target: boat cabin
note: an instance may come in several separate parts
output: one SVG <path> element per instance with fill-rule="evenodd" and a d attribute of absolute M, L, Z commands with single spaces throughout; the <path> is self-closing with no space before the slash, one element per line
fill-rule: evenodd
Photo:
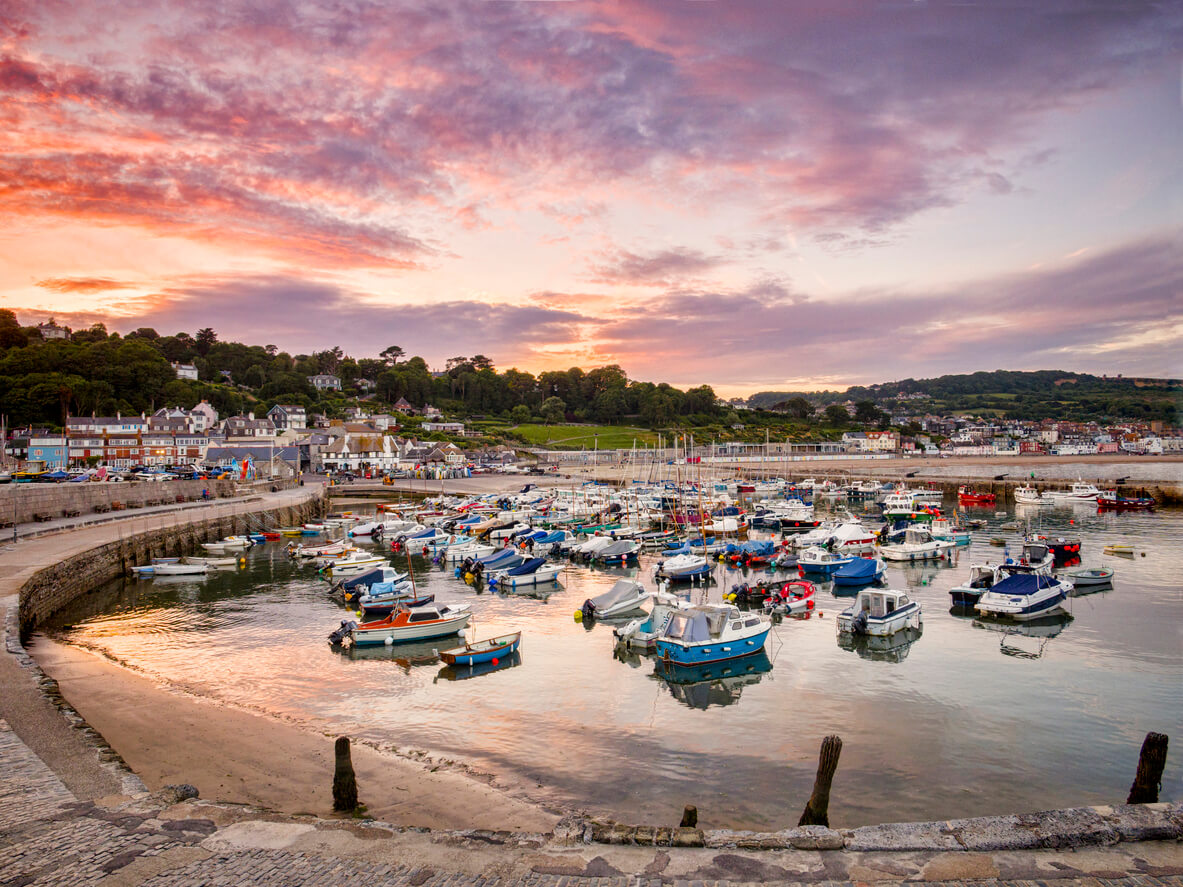
<path fill-rule="evenodd" d="M 855 615 L 861 612 L 866 612 L 869 618 L 881 619 L 908 605 L 910 601 L 906 594 L 901 591 L 889 590 L 863 590 L 859 592 L 853 611 Z"/>
<path fill-rule="evenodd" d="M 736 632 L 759 625 L 762 621 L 759 616 L 741 611 L 735 606 L 715 606 L 693 607 L 673 613 L 661 640 L 686 644 L 707 642 L 720 637 L 728 628 L 729 624 L 732 631 Z"/>

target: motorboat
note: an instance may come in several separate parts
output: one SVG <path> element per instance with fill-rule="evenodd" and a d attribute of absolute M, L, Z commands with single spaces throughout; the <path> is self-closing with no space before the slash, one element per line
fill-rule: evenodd
<path fill-rule="evenodd" d="M 548 563 L 545 558 L 531 558 L 516 566 L 491 576 L 488 580 L 491 587 L 496 586 L 500 588 L 513 588 L 547 583 L 555 581 L 565 565 Z"/>
<path fill-rule="evenodd" d="M 1020 621 L 1031 620 L 1059 612 L 1065 599 L 1073 587 L 1069 581 L 1042 573 L 1029 573 L 1008 576 L 995 584 L 978 599 L 975 609 L 983 616 Z"/>
<path fill-rule="evenodd" d="M 1115 510 L 1119 511 L 1136 510 L 1153 510 L 1156 506 L 1156 500 L 1151 497 L 1121 497 L 1115 491 L 1105 491 L 1097 497 L 1097 505 L 1100 510 Z"/>
<path fill-rule="evenodd" d="M 931 522 L 930 531 L 934 539 L 945 541 L 951 541 L 957 546 L 969 545 L 972 540 L 972 535 L 968 529 L 954 524 L 947 518 L 936 518 Z"/>
<path fill-rule="evenodd" d="M 470 608 L 467 603 L 442 605 L 433 604 L 413 609 L 407 608 L 399 609 L 383 619 L 354 625 L 347 633 L 347 637 L 357 646 L 381 645 L 434 638 L 457 634 L 466 627 L 471 617 Z"/>
<path fill-rule="evenodd" d="M 1056 537 L 1049 536 L 1039 533 L 1028 533 L 1024 538 L 1024 542 L 1034 542 L 1041 543 L 1047 547 L 1052 554 L 1057 565 L 1063 565 L 1080 557 L 1081 547 L 1081 541 L 1079 537 L 1069 538 L 1060 536 Z"/>
<path fill-rule="evenodd" d="M 498 663 L 503 658 L 508 658 L 519 650 L 522 632 L 518 631 L 510 634 L 464 644 L 463 646 L 439 652 L 440 659 L 450 666 L 472 666 L 485 663 Z"/>
<path fill-rule="evenodd" d="M 839 553 L 820 546 L 815 546 L 804 550 L 798 554 L 797 560 L 799 568 L 805 572 L 829 576 L 856 558 L 853 553 Z"/>
<path fill-rule="evenodd" d="M 585 601 L 579 612 L 580 618 L 611 618 L 628 614 L 640 609 L 644 603 L 650 599 L 650 595 L 639 582 L 631 579 L 619 579 L 609 591 Z"/>
<path fill-rule="evenodd" d="M 666 591 L 659 591 L 652 594 L 653 605 L 649 613 L 614 629 L 614 634 L 623 642 L 627 649 L 650 651 L 655 650 L 657 640 L 663 633 L 674 613 L 690 607 L 689 603 Z"/>
<path fill-rule="evenodd" d="M 1060 503 L 1089 502 L 1096 502 L 1102 491 L 1092 484 L 1079 481 L 1072 484 L 1068 491 L 1052 490 L 1049 494 L 1053 501 Z"/>
<path fill-rule="evenodd" d="M 983 594 L 1008 576 L 1026 574 L 1037 574 L 1050 576 L 1054 565 L 1054 557 L 1045 545 L 1029 542 L 1024 544 L 1022 554 L 1017 560 L 1009 557 L 1000 563 L 980 563 L 971 565 L 969 577 L 961 584 L 950 589 L 950 594 L 953 606 L 971 608 L 975 606 Z"/>
<path fill-rule="evenodd" d="M 847 564 L 841 567 L 832 574 L 832 580 L 836 586 L 856 586 L 870 584 L 880 580 L 885 572 L 886 565 L 881 559 L 860 557 L 854 559 Z"/>
<path fill-rule="evenodd" d="M 373 595 L 367 594 L 361 595 L 358 601 L 358 607 L 369 617 L 388 614 L 400 607 L 417 608 L 433 603 L 435 599 L 434 593 L 417 592 L 409 582 L 404 587 L 396 587 L 390 595 Z"/>
<path fill-rule="evenodd" d="M 839 633 L 847 634 L 877 636 L 888 636 L 907 629 L 922 629 L 922 618 L 920 605 L 910 599 L 905 592 L 889 589 L 862 589 L 858 593 L 852 606 L 843 611 L 837 618 L 837 629 Z"/>
<path fill-rule="evenodd" d="M 667 579 L 671 581 L 690 581 L 710 576 L 710 564 L 704 556 L 691 553 L 675 554 L 658 563 L 655 569 L 655 577 L 659 579 Z"/>
<path fill-rule="evenodd" d="M 153 565 L 153 576 L 172 576 L 201 575 L 206 573 L 211 569 L 210 565 L 203 563 L 166 563 Z"/>
<path fill-rule="evenodd" d="M 400 582 L 408 578 L 408 574 L 401 573 L 389 565 L 384 565 L 364 572 L 339 581 L 333 585 L 333 591 L 342 591 L 346 601 L 350 601 L 353 597 L 367 592 L 372 585 L 385 582 Z"/>
<path fill-rule="evenodd" d="M 771 616 L 749 612 L 744 613 L 732 604 L 703 604 L 674 612 L 662 635 L 656 640 L 656 650 L 661 659 L 680 666 L 688 666 L 739 658 L 762 650 L 772 624 Z"/>
<path fill-rule="evenodd" d="M 813 583 L 805 580 L 790 580 L 767 596 L 764 601 L 764 613 L 795 614 L 802 613 L 815 608 L 816 587 Z"/>
<path fill-rule="evenodd" d="M 600 549 L 592 554 L 592 559 L 600 563 L 609 564 L 624 564 L 631 560 L 635 560 L 640 550 L 640 544 L 631 540 L 619 540 L 608 546 Z"/>
<path fill-rule="evenodd" d="M 907 528 L 902 543 L 880 545 L 880 554 L 885 560 L 910 562 L 944 558 L 947 552 L 957 544 L 953 541 L 934 538 L 933 533 L 927 528 L 913 526 Z"/>

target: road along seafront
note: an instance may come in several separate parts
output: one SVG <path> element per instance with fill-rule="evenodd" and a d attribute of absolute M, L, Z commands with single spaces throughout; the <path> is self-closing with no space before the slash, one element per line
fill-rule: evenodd
<path fill-rule="evenodd" d="M 285 815 L 277 810 L 327 813 L 330 808 L 296 785 L 295 806 L 248 801 L 259 808 L 190 800 L 182 802 L 162 785 L 186 782 L 186 761 L 175 762 L 141 793 L 138 778 L 73 709 L 95 695 L 106 677 L 80 679 L 70 692 L 70 667 L 60 668 L 67 721 L 53 705 L 52 684 L 21 651 L 11 591 L 13 576 L 96 543 L 93 538 L 76 546 L 62 534 L 19 544 L 0 553 L 8 619 L 0 714 L 19 729 L 0 728 L 0 756 L 5 773 L 0 872 L 14 882 L 130 883 L 181 884 L 221 879 L 259 883 L 338 883 L 352 874 L 380 884 L 477 884 L 493 879 L 522 884 L 605 883 L 690 882 L 1015 879 L 1055 880 L 1138 875 L 1137 884 L 1179 883 L 1182 812 L 1177 805 L 1100 808 L 950 822 L 879 826 L 843 831 L 813 828 L 759 834 L 594 822 L 536 810 L 544 825 L 532 824 L 492 787 L 471 807 L 439 786 L 445 776 L 469 779 L 462 773 L 419 770 L 424 782 L 402 793 L 411 796 L 388 818 L 396 827 L 373 821 Z M 167 753 L 171 697 L 199 712 L 176 733 L 205 731 L 211 721 L 223 721 L 223 730 L 196 741 L 191 765 L 244 766 L 258 783 L 281 780 L 302 751 L 275 734 L 253 738 L 262 726 L 252 719 L 227 726 L 223 709 L 144 683 L 127 691 L 148 714 L 135 729 Z M 415 830 L 416 809 L 435 803 L 446 815 L 487 812 L 490 822 L 466 822 L 467 830 Z M 331 774 L 332 736 L 311 737 L 323 764 L 310 765 L 327 800 Z M 384 793 L 354 747 L 363 801 Z M 41 702 L 14 691 L 19 683 Z M 100 697 L 94 706 L 96 713 L 111 703 Z M 23 551 L 23 561 L 10 561 L 13 549 Z M 401 763 L 384 757 L 382 771 Z M 40 745 L 40 758 L 30 753 L 30 745 Z M 204 791 L 204 798 L 232 800 Z M 115 674 L 126 670 L 104 662 Z"/>

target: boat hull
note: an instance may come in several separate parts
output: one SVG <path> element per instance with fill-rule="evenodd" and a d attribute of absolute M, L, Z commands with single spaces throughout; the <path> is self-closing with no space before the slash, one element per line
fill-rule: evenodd
<path fill-rule="evenodd" d="M 890 636 L 906 629 L 920 629 L 922 625 L 921 609 L 917 603 L 912 602 L 907 605 L 883 617 L 868 616 L 865 629 L 856 633 L 858 634 L 879 637 Z M 854 630 L 854 613 L 848 609 L 838 616 L 837 624 L 839 633 L 848 634 L 856 634 Z"/>
<path fill-rule="evenodd" d="M 441 652 L 440 659 L 452 666 L 471 666 L 494 661 L 512 655 L 520 648 L 521 632 L 512 634 Z"/>
<path fill-rule="evenodd" d="M 366 629 L 360 626 L 354 629 L 351 634 L 354 644 L 360 646 L 384 645 L 388 642 L 393 643 L 430 639 L 458 634 L 468 623 L 472 615 L 466 612 L 453 618 L 425 624 L 404 626 L 390 626 L 372 629 Z"/>
<path fill-rule="evenodd" d="M 762 650 L 770 629 L 765 626 L 760 632 L 747 637 L 720 641 L 686 644 L 659 639 L 656 643 L 657 652 L 663 661 L 680 666 L 691 666 L 740 658 Z"/>

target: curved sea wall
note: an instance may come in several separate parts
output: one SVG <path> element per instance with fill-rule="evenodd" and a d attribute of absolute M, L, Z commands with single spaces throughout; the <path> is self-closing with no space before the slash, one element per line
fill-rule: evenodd
<path fill-rule="evenodd" d="M 19 590 L 19 629 L 22 640 L 57 611 L 105 583 L 128 574 L 132 566 L 142 564 L 155 557 L 179 557 L 198 552 L 202 543 L 215 541 L 226 536 L 256 532 L 259 526 L 296 526 L 324 513 L 326 501 L 322 490 L 309 490 L 309 498 L 280 506 L 262 507 L 213 518 L 206 518 L 172 526 L 160 527 L 129 535 L 65 557 L 61 561 L 34 574 Z"/>

